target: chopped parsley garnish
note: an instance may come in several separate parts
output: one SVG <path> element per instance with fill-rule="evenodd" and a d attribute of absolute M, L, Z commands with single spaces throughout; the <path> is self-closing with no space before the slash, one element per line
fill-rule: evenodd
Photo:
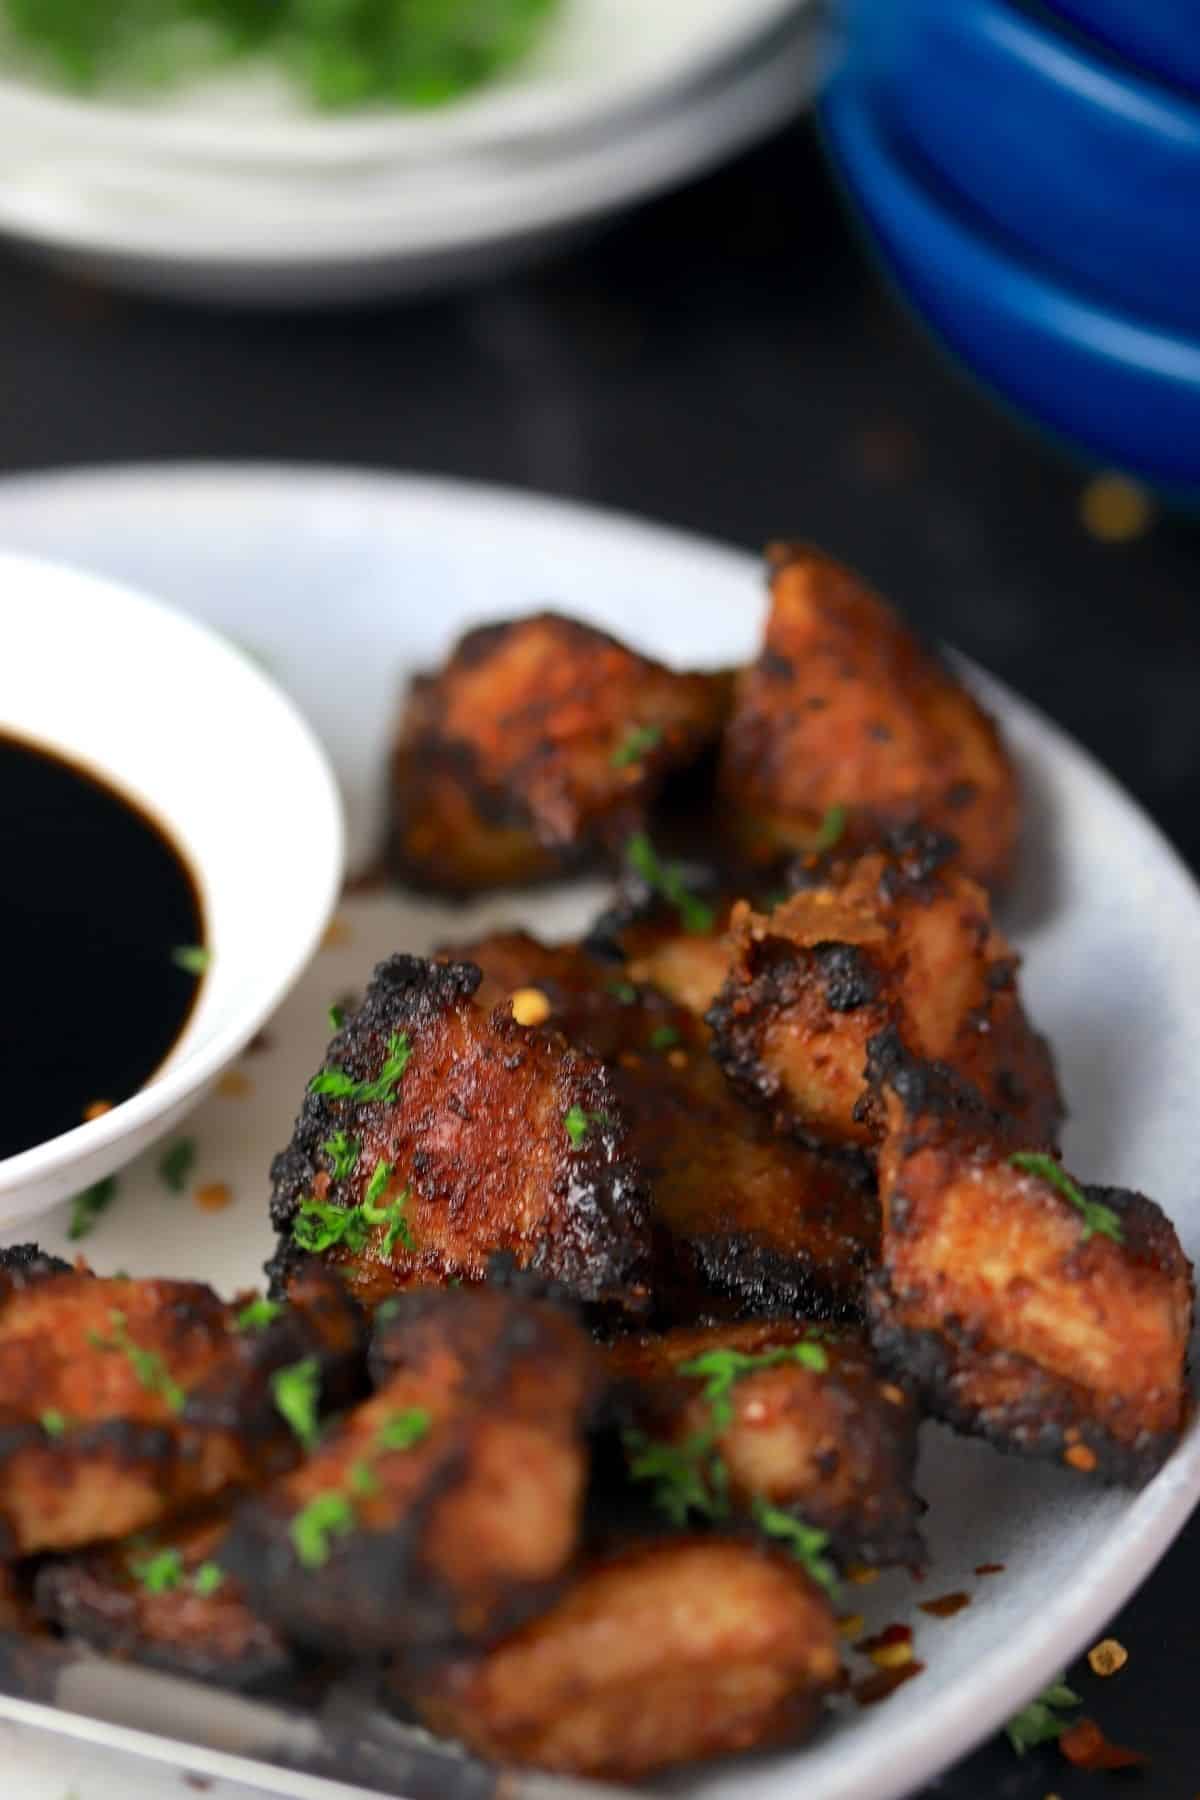
<path fill-rule="evenodd" d="M 350 1493 L 356 1498 L 370 1498 L 381 1492 L 381 1482 L 368 1462 L 360 1460 L 350 1465 L 348 1485 Z"/>
<path fill-rule="evenodd" d="M 365 1207 L 374 1207 L 382 1197 L 386 1190 L 394 1168 L 393 1164 L 380 1159 L 376 1163 L 367 1187 L 364 1201 Z"/>
<path fill-rule="evenodd" d="M 833 805 L 825 813 L 812 842 L 811 848 L 813 853 L 824 853 L 834 848 L 843 836 L 847 824 L 848 816 L 846 807 L 842 805 Z"/>
<path fill-rule="evenodd" d="M 411 1059 L 412 1051 L 407 1033 L 399 1033 L 389 1037 L 386 1055 L 378 1075 L 374 1079 L 357 1081 L 341 1068 L 321 1071 L 310 1083 L 310 1092 L 349 1100 L 361 1104 L 376 1102 L 390 1103 L 395 1100 L 399 1084 Z"/>
<path fill-rule="evenodd" d="M 664 734 L 662 725 L 630 726 L 622 740 L 613 751 L 610 760 L 612 768 L 620 768 L 629 766 L 640 761 L 660 744 Z"/>
<path fill-rule="evenodd" d="M 171 954 L 172 960 L 175 965 L 186 972 L 195 976 L 200 976 L 209 968 L 212 958 L 212 952 L 204 946 L 189 945 L 176 947 Z"/>
<path fill-rule="evenodd" d="M 204 1562 L 197 1568 L 191 1583 L 194 1593 L 203 1598 L 208 1598 L 217 1592 L 224 1583 L 225 1573 L 218 1563 L 210 1560 Z"/>
<path fill-rule="evenodd" d="M 160 1176 L 172 1192 L 179 1193 L 183 1192 L 196 1157 L 196 1145 L 193 1139 L 183 1138 L 168 1148 L 159 1161 Z"/>
<path fill-rule="evenodd" d="M 678 1045 L 680 1041 L 680 1034 L 674 1026 L 664 1025 L 655 1029 L 649 1041 L 650 1051 L 659 1052 L 668 1050 Z"/>
<path fill-rule="evenodd" d="M 578 1103 L 574 1103 L 563 1116 L 563 1125 L 573 1148 L 578 1149 L 584 1141 L 592 1124 L 603 1126 L 613 1123 L 609 1115 L 599 1111 L 591 1112 L 585 1111 Z"/>
<path fill-rule="evenodd" d="M 298 1558 L 305 1568 L 314 1569 L 325 1565 L 331 1553 L 330 1537 L 349 1535 L 355 1528 L 355 1514 L 351 1500 L 337 1490 L 317 1494 L 291 1521 L 290 1536 Z"/>
<path fill-rule="evenodd" d="M 88 1235 L 93 1229 L 98 1219 L 114 1200 L 118 1190 L 117 1177 L 109 1175 L 73 1197 L 71 1204 L 72 1210 L 68 1234 L 69 1240 L 76 1241 Z"/>
<path fill-rule="evenodd" d="M 258 1331 L 267 1328 L 285 1309 L 284 1304 L 264 1298 L 255 1298 L 242 1308 L 236 1316 L 236 1328 L 242 1332 Z"/>
<path fill-rule="evenodd" d="M 351 1137 L 343 1130 L 337 1130 L 318 1147 L 330 1158 L 332 1176 L 335 1181 L 344 1181 L 352 1174 L 357 1164 L 361 1146 L 359 1140 Z"/>
<path fill-rule="evenodd" d="M 752 1517 L 761 1532 L 784 1543 L 812 1580 L 830 1593 L 836 1591 L 837 1581 L 834 1567 L 823 1554 L 829 1543 L 829 1534 L 808 1525 L 788 1512 L 769 1503 L 760 1495 L 753 1500 Z"/>
<path fill-rule="evenodd" d="M 652 1439 L 637 1428 L 626 1428 L 622 1437 L 631 1480 L 653 1484 L 651 1498 L 656 1507 L 678 1528 L 684 1525 L 691 1512 L 714 1521 L 727 1515 L 727 1473 L 723 1463 L 713 1450 L 713 1435 L 709 1432 L 697 1434 L 680 1445 Z"/>
<path fill-rule="evenodd" d="M 153 1594 L 162 1594 L 177 1589 L 182 1583 L 184 1575 L 183 1555 L 176 1549 L 167 1548 L 152 1555 L 135 1559 L 132 1565 L 133 1572 L 146 1590 Z"/>
<path fill-rule="evenodd" d="M 1030 1749 L 1040 1744 L 1058 1739 L 1072 1721 L 1059 1716 L 1065 1710 L 1070 1710 L 1082 1704 L 1079 1696 L 1060 1678 L 1008 1721 L 1005 1731 L 1017 1755 L 1023 1755 Z"/>
<path fill-rule="evenodd" d="M 60 1410 L 51 1408 L 44 1411 L 40 1416 L 40 1424 L 47 1436 L 57 1439 L 63 1436 L 67 1428 L 67 1418 Z"/>
<path fill-rule="evenodd" d="M 705 1382 L 702 1398 L 708 1403 L 714 1433 L 720 1434 L 733 1422 L 732 1391 L 737 1382 L 750 1373 L 790 1363 L 796 1363 L 817 1373 L 825 1373 L 828 1367 L 828 1356 L 820 1343 L 806 1339 L 792 1345 L 782 1346 L 756 1354 L 745 1353 L 731 1348 L 716 1348 L 677 1365 L 678 1373 L 691 1377 L 703 1377 Z"/>
<path fill-rule="evenodd" d="M 606 984 L 607 991 L 623 1005 L 635 1005 L 638 999 L 638 991 L 634 984 L 628 981 L 616 980 Z"/>
<path fill-rule="evenodd" d="M 310 1356 L 296 1363 L 275 1371 L 271 1378 L 272 1395 L 276 1409 L 288 1424 L 305 1449 L 312 1450 L 320 1435 L 318 1411 L 321 1382 L 320 1366 L 316 1356 Z"/>
<path fill-rule="evenodd" d="M 393 1414 L 383 1424 L 376 1435 L 375 1446 L 380 1452 L 406 1451 L 427 1436 L 433 1422 L 431 1416 L 426 1409 L 413 1407 Z"/>
<path fill-rule="evenodd" d="M 1093 1235 L 1104 1235 L 1119 1245 L 1124 1243 L 1123 1231 L 1117 1213 L 1105 1204 L 1091 1201 L 1051 1155 L 1039 1152 L 1021 1151 L 1010 1156 L 1009 1161 L 1013 1167 L 1040 1178 L 1056 1188 L 1080 1213 L 1083 1219 L 1082 1241 L 1086 1241 Z"/>
<path fill-rule="evenodd" d="M 140 1384 L 146 1391 L 159 1394 L 166 1402 L 171 1411 L 178 1413 L 184 1409 L 187 1397 L 183 1388 L 176 1382 L 159 1353 L 141 1347 L 128 1336 L 126 1313 L 113 1308 L 109 1314 L 112 1337 L 106 1338 L 95 1332 L 88 1332 L 88 1341 L 94 1348 L 123 1354 L 129 1361 Z"/>
<path fill-rule="evenodd" d="M 328 1021 L 332 1030 L 339 1031 L 343 1026 L 345 1019 L 345 1012 L 343 1006 L 338 1003 L 332 1003 L 328 1009 Z"/>
<path fill-rule="evenodd" d="M 685 931 L 698 935 L 710 934 L 715 924 L 715 913 L 709 905 L 690 892 L 677 868 L 661 861 L 647 833 L 636 833 L 627 840 L 625 851 L 627 863 L 649 888 L 663 897 L 678 913 Z"/>
<path fill-rule="evenodd" d="M 307 1197 L 303 1198 L 292 1228 L 293 1241 L 301 1248 L 315 1254 L 341 1244 L 354 1255 L 363 1250 L 373 1228 L 382 1225 L 387 1228 L 381 1248 L 386 1256 L 399 1244 L 410 1251 L 416 1245 L 404 1210 L 412 1192 L 407 1186 L 395 1201 L 381 1207 L 373 1202 L 384 1193 L 394 1166 L 381 1160 L 376 1165 L 363 1201 L 357 1206 L 345 1207 Z"/>

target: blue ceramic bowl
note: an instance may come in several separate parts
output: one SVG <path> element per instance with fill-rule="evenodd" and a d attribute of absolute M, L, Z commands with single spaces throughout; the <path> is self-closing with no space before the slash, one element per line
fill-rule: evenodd
<path fill-rule="evenodd" d="M 1098 301 L 1200 336 L 1200 104 L 1133 74 L 1003 0 L 851 0 L 847 68 L 900 154 L 928 167 L 929 178 L 991 230 Z M 1200 5 L 1192 32 L 1200 49 Z M 1125 0 L 1130 12 L 1154 0 Z"/>
<path fill-rule="evenodd" d="M 973 368 L 1017 406 L 1101 458 L 1141 472 L 1169 489 L 1200 489 L 1200 341 L 1146 322 L 1061 284 L 1052 274 L 1031 264 L 955 205 L 942 184 L 910 166 L 887 136 L 850 64 L 836 79 L 821 106 L 826 140 L 844 182 L 893 274 L 918 311 Z M 976 96 L 980 112 L 997 99 L 985 92 Z"/>
<path fill-rule="evenodd" d="M 1200 93 L 1200 29 L 1195 0 L 1047 0 L 1052 9 L 1094 36 L 1100 45 L 1172 83 Z"/>

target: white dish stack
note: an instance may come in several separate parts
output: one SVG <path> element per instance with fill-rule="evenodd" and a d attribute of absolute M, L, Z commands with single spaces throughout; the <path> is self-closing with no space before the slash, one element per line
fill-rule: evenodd
<path fill-rule="evenodd" d="M 73 98 L 6 73 L 0 79 L 0 231 L 81 272 L 150 292 L 239 303 L 320 304 L 426 291 L 499 271 L 547 250 L 604 217 L 718 164 L 803 109 L 824 68 L 827 41 L 817 0 L 565 0 L 561 12 L 529 60 L 486 88 L 436 111 L 316 115 L 264 76 L 213 81 L 141 105 Z"/>

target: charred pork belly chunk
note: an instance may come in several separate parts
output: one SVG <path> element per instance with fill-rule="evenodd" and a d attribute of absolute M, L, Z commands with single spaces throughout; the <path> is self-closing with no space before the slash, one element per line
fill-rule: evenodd
<path fill-rule="evenodd" d="M 679 674 L 633 651 L 602 631 L 551 612 L 475 629 L 462 639 L 438 673 L 418 678 L 410 693 L 393 759 L 392 859 L 406 879 L 452 895 L 538 881 L 601 861 L 612 862 L 628 837 L 644 829 L 650 808 L 668 775 L 691 764 L 716 739 L 728 711 L 730 684 L 727 675 Z"/>
<path fill-rule="evenodd" d="M 227 1575 L 219 1556 L 230 1516 L 221 1509 L 113 1545 L 45 1561 L 35 1577 L 37 1613 L 68 1635 L 108 1655 L 224 1686 L 245 1689 L 274 1685 L 294 1671 L 294 1659 L 280 1635 L 251 1611 L 238 1584 Z"/>
<path fill-rule="evenodd" d="M 352 1396 L 361 1378 L 363 1339 L 357 1308 L 320 1270 L 297 1282 L 292 1304 L 285 1309 L 226 1304 L 202 1284 L 164 1280 L 98 1279 L 87 1273 L 45 1271 L 29 1282 L 27 1264 L 15 1284 L 0 1273 L 0 1537 L 8 1554 L 19 1555 L 116 1539 L 170 1517 L 188 1505 L 288 1466 L 298 1449 L 280 1398 L 280 1383 L 303 1378 L 317 1405 L 336 1406 Z"/>
<path fill-rule="evenodd" d="M 830 831 L 841 829 L 848 847 L 865 848 L 891 828 L 921 822 L 956 839 L 966 871 L 988 887 L 1002 883 L 1011 871 L 1019 822 L 1019 798 L 1015 774 L 996 727 L 941 658 L 920 644 L 896 613 L 852 572 L 812 547 L 780 544 L 767 551 L 773 586 L 764 644 L 758 659 L 737 676 L 733 714 L 723 740 L 721 787 L 726 818 L 750 857 L 768 862 L 782 851 L 818 850 Z"/>
<path fill-rule="evenodd" d="M 378 1319 L 371 1363 L 377 1384 L 371 1398 L 348 1413 L 318 1442 L 302 1467 L 246 1500 L 222 1549 L 222 1561 L 266 1619 L 302 1642 L 360 1656 L 386 1651 L 415 1659 L 492 1639 L 552 1600 L 576 1552 L 589 1462 L 585 1436 L 601 1388 L 602 1372 L 592 1345 L 565 1311 L 497 1289 L 433 1290 L 396 1298 Z"/>
<path fill-rule="evenodd" d="M 818 1720 L 825 1695 L 838 1683 L 839 1653 L 836 1624 L 824 1593 L 788 1558 L 714 1537 L 642 1543 L 583 1567 L 557 1605 L 482 1655 L 449 1663 L 418 1682 L 400 1678 L 397 1689 L 433 1730 L 458 1738 L 482 1757 L 596 1778 L 631 1782 L 673 1765 L 801 1739 Z"/>
<path fill-rule="evenodd" d="M 1058 1461 L 1084 1475 L 1139 1484 L 1156 1470 L 1177 1442 L 1187 1408 L 1186 1358 L 1193 1311 L 1192 1271 L 1170 1222 L 1154 1202 L 1129 1190 L 1080 1184 L 1051 1156 L 997 1142 L 985 1118 L 975 1124 L 934 1085 L 925 1092 L 912 1075 L 888 1096 L 889 1130 L 880 1155 L 880 1185 L 884 1216 L 883 1254 L 870 1286 L 871 1334 L 882 1361 L 917 1389 L 926 1411 L 966 1433 L 985 1437 L 1000 1449 Z"/>
<path fill-rule="evenodd" d="M 521 1027 L 507 1004 L 489 1011 L 475 1001 L 481 978 L 478 968 L 398 956 L 378 967 L 363 1004 L 333 1039 L 322 1069 L 310 1084 L 291 1145 L 274 1161 L 272 1219 L 283 1240 L 274 1268 L 277 1285 L 285 1283 L 295 1255 L 319 1252 L 368 1306 L 406 1287 L 484 1279 L 493 1255 L 504 1253 L 584 1300 L 638 1313 L 647 1306 L 650 1233 L 645 1192 L 628 1148 L 628 1133 L 606 1065 L 550 1030 Z"/>
<path fill-rule="evenodd" d="M 882 1113 L 870 1076 L 870 1045 L 886 1033 L 894 1034 L 909 1055 L 946 1064 L 978 1089 L 1004 1131 L 1018 1144 L 1047 1147 L 1055 1143 L 1063 1109 L 1050 1050 L 1024 1014 L 1016 984 L 1018 960 L 994 926 L 984 891 L 947 861 L 946 841 L 921 831 L 897 835 L 885 846 L 835 864 L 824 879 L 792 895 L 768 915 L 741 906 L 733 914 L 731 971 L 708 1013 L 717 1059 L 741 1094 L 767 1109 L 778 1126 L 814 1143 L 874 1147 L 882 1134 Z"/>
<path fill-rule="evenodd" d="M 791 1538 L 807 1525 L 814 1555 L 827 1551 L 837 1562 L 919 1565 L 925 1558 L 917 1523 L 922 1507 L 913 1491 L 918 1419 L 912 1398 L 903 1386 L 878 1370 L 866 1339 L 858 1332 L 784 1319 L 673 1331 L 658 1337 L 629 1337 L 609 1349 L 607 1362 L 628 1421 L 623 1440 L 630 1475 L 676 1523 L 690 1517 L 749 1520 L 767 1537 Z"/>

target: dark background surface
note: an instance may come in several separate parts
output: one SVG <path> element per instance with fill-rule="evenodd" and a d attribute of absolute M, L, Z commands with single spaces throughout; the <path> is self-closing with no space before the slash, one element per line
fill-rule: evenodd
<path fill-rule="evenodd" d="M 264 458 L 378 465 L 504 482 L 625 509 L 752 547 L 775 535 L 811 536 L 857 564 L 931 633 L 946 637 L 1033 698 L 1102 759 L 1154 815 L 1196 867 L 1200 864 L 1200 529 L 1165 518 L 1131 543 L 1102 544 L 1083 528 L 1079 504 L 1086 473 L 1052 453 L 952 372 L 882 290 L 837 206 L 810 129 L 797 128 L 717 176 L 640 212 L 567 261 L 522 279 L 430 304 L 311 316 L 227 315 L 127 301 L 0 256 L 0 468 L 6 470 L 162 458 Z M 1099 1799 L 1120 1787 L 1151 1800 L 1191 1800 L 1200 1793 L 1200 1528 L 1195 1525 L 1112 1627 L 1131 1654 L 1125 1671 L 1104 1683 L 1079 1666 L 1071 1678 L 1111 1737 L 1150 1753 L 1150 1768 L 1132 1777 L 1076 1773 L 1052 1747 L 1019 1759 L 998 1739 L 927 1790 L 951 1800 Z M 919 1680 L 890 1704 L 920 1706 Z"/>

